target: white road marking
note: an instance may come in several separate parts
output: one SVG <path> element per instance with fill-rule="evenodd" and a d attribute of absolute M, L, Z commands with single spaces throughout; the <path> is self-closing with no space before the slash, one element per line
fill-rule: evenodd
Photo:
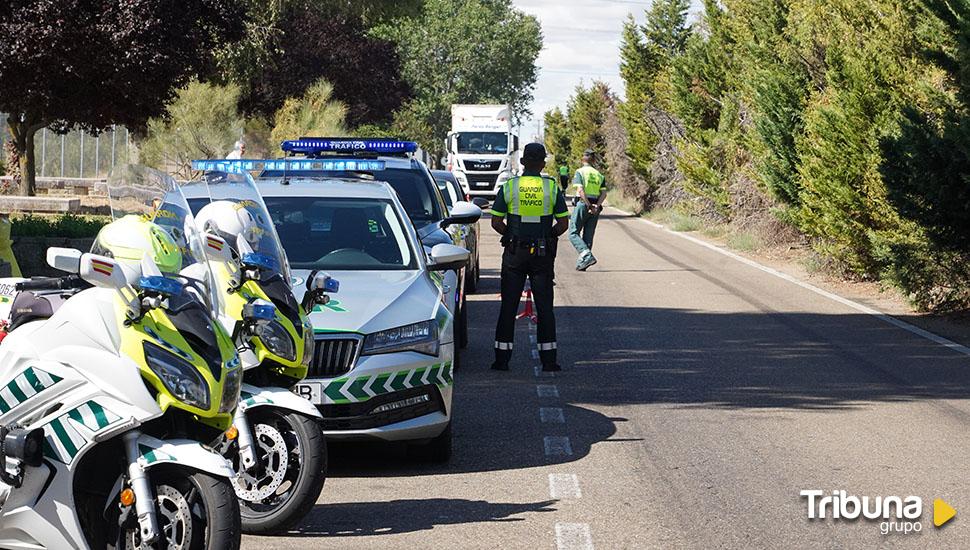
<path fill-rule="evenodd" d="M 548 456 L 570 456 L 573 454 L 569 438 L 565 436 L 545 436 L 543 439 L 545 455 Z"/>
<path fill-rule="evenodd" d="M 580 499 L 582 495 L 577 476 L 574 474 L 549 474 L 550 497 L 554 499 Z"/>
<path fill-rule="evenodd" d="M 539 411 L 540 415 L 540 419 L 542 423 L 564 423 L 564 418 L 563 409 L 551 407 L 540 407 Z"/>
<path fill-rule="evenodd" d="M 657 228 L 750 266 L 794 284 L 798 286 L 885 322 L 948 348 L 963 355 L 970 356 L 970 348 L 941 336 L 854 301 L 825 290 L 785 273 L 724 249 L 715 245 L 683 233 L 674 231 L 658 223 L 642 218 L 636 218 L 648 225 Z M 620 209 L 615 209 L 627 215 L 633 214 Z"/>
<path fill-rule="evenodd" d="M 592 538 L 588 524 L 582 523 L 557 523 L 555 527 L 556 535 L 557 550 L 593 550 Z"/>
<path fill-rule="evenodd" d="M 555 377 L 556 373 L 553 371 L 543 371 L 540 363 L 534 366 L 534 372 L 536 377 Z"/>
<path fill-rule="evenodd" d="M 537 392 L 538 397 L 542 398 L 543 397 L 558 398 L 559 394 L 557 386 L 553 385 L 547 385 L 541 384 L 536 386 Z"/>

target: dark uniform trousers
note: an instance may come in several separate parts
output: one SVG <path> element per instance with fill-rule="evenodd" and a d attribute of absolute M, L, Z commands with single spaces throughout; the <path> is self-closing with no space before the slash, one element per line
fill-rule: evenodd
<path fill-rule="evenodd" d="M 529 246 L 507 246 L 502 256 L 501 283 L 501 305 L 495 339 L 496 343 L 495 356 L 497 363 L 508 363 L 512 354 L 516 318 L 526 279 L 530 281 L 537 317 L 537 338 L 541 362 L 545 365 L 552 365 L 557 363 L 555 314 L 553 306 L 554 298 L 554 267 L 556 248 L 556 239 L 550 239 L 545 256 L 531 255 Z"/>

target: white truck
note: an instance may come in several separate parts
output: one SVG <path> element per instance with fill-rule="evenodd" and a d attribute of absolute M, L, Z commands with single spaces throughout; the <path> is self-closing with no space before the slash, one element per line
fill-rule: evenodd
<path fill-rule="evenodd" d="M 494 197 L 502 184 L 511 177 L 519 172 L 519 149 L 518 136 L 513 134 L 509 105 L 470 105 L 454 104 L 452 108 L 452 124 L 445 143 L 448 155 L 445 163 L 448 169 L 453 172 L 461 185 L 469 195 Z"/>

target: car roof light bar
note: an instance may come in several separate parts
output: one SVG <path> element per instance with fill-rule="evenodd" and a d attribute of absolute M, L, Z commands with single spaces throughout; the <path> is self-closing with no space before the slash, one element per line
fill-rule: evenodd
<path fill-rule="evenodd" d="M 403 141 L 385 138 L 332 138 L 302 137 L 296 140 L 283 141 L 280 148 L 287 153 L 315 156 L 324 153 L 343 153 L 398 154 L 413 153 L 417 151 L 418 143 L 411 141 Z"/>
<path fill-rule="evenodd" d="M 293 173 L 308 172 L 371 172 L 385 170 L 385 161 L 365 159 L 356 160 L 352 159 L 221 159 L 219 160 L 194 160 L 191 164 L 193 170 L 207 172 L 217 172 L 238 173 L 254 171 L 265 171 Z"/>

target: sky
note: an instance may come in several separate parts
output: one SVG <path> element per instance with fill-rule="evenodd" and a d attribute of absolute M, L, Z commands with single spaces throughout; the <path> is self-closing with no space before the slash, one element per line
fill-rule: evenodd
<path fill-rule="evenodd" d="M 537 61 L 540 69 L 532 106 L 533 118 L 524 121 L 520 130 L 520 139 L 530 141 L 536 135 L 537 123 L 545 111 L 557 106 L 565 110 L 566 102 L 577 86 L 582 83 L 588 86 L 594 80 L 602 80 L 623 98 L 623 82 L 619 74 L 619 50 L 622 24 L 628 14 L 632 14 L 639 23 L 643 24 L 645 11 L 650 7 L 650 0 L 514 0 L 518 9 L 539 19 L 543 30 L 544 44 Z M 691 8 L 692 18 L 699 9 L 699 1 L 695 0 Z"/>

